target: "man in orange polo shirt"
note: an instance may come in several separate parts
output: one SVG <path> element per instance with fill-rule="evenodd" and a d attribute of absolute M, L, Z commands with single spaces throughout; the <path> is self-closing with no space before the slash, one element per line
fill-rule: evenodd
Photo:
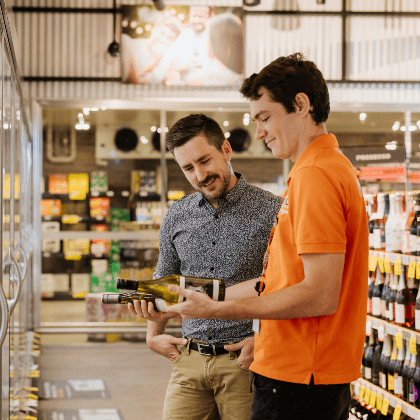
<path fill-rule="evenodd" d="M 216 302 L 202 294 L 171 285 L 169 289 L 186 297 L 186 302 L 169 307 L 168 311 L 178 312 L 183 318 L 258 319 L 255 323 L 255 358 L 249 369 L 256 374 L 252 420 L 275 419 L 306 420 L 314 416 L 331 420 L 347 420 L 350 397 L 350 382 L 359 378 L 365 332 L 368 265 L 368 225 L 362 192 L 351 164 L 339 149 L 335 136 L 327 133 L 325 125 L 330 110 L 327 84 L 315 64 L 298 53 L 287 57 L 280 57 L 243 83 L 241 93 L 250 100 L 251 116 L 257 123 L 256 138 L 265 141 L 276 158 L 293 160 L 294 166 L 290 173 L 282 206 L 279 212 L 277 225 L 272 233 L 263 274 L 260 279 L 252 280 L 227 288 L 226 301 Z M 261 292 L 257 298 L 254 286 Z"/>

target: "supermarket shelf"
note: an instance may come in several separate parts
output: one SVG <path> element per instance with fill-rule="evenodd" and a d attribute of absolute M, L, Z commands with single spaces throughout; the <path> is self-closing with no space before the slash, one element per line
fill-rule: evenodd
<path fill-rule="evenodd" d="M 383 251 L 381 251 L 369 250 L 369 255 L 374 256 L 376 256 L 380 258 L 390 258 L 390 262 L 394 264 L 397 259 L 401 259 L 403 265 L 409 265 L 410 261 L 420 262 L 420 256 L 415 256 L 406 254 L 394 253 L 390 253 Z"/>
<path fill-rule="evenodd" d="M 383 399 L 388 398 L 390 406 L 395 407 L 398 405 L 402 407 L 402 413 L 406 414 L 411 417 L 415 420 L 420 420 L 420 410 L 411 405 L 392 394 L 388 392 L 382 388 L 377 386 L 366 380 L 359 378 L 358 380 L 353 382 L 353 386 L 358 382 L 363 385 L 368 389 L 377 393 L 378 394 L 382 395 Z M 358 395 L 358 393 L 355 394 Z"/>
<path fill-rule="evenodd" d="M 409 340 L 415 334 L 417 344 L 420 344 L 420 332 L 403 327 L 398 326 L 390 323 L 384 320 L 374 317 L 368 314 L 366 318 L 372 322 L 372 327 L 377 329 L 381 323 L 385 328 L 385 333 L 392 335 L 396 335 L 397 332 L 401 332 L 403 335 L 403 339 Z"/>
<path fill-rule="evenodd" d="M 140 324 L 139 322 L 68 322 L 64 323 L 56 322 L 48 322 L 44 323 L 41 323 L 39 328 L 37 330 L 38 333 L 43 334 L 60 334 L 103 333 L 147 333 L 147 324 L 145 323 Z M 182 329 L 181 326 L 171 325 L 166 326 L 166 333 L 170 334 L 173 333 L 182 333 Z"/>
<path fill-rule="evenodd" d="M 146 229 L 138 231 L 129 231 L 131 232 L 124 231 L 112 232 L 108 231 L 104 232 L 90 231 L 69 231 L 47 232 L 42 232 L 42 240 L 49 240 L 81 239 L 98 240 L 133 240 L 138 241 L 159 240 L 159 230 L 155 229 Z"/>

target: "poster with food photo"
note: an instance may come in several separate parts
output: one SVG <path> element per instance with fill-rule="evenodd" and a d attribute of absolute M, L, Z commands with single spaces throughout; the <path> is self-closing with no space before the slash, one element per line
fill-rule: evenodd
<path fill-rule="evenodd" d="M 150 5 L 133 6 L 125 4 L 122 9 L 121 53 L 123 82 L 130 84 L 163 84 L 169 86 L 240 86 L 244 78 L 244 32 L 241 8 L 235 8 L 204 6 L 167 6 L 162 12 Z"/>

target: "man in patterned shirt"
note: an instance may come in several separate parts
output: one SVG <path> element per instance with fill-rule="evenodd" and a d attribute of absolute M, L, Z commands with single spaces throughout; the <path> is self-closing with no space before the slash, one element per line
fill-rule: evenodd
<path fill-rule="evenodd" d="M 230 164 L 232 149 L 216 121 L 202 114 L 193 114 L 177 121 L 167 134 L 167 146 L 174 156 L 188 180 L 198 192 L 182 198 L 170 206 L 162 222 L 159 244 L 160 254 L 154 278 L 174 274 L 223 279 L 230 286 L 259 276 L 270 233 L 282 200 L 268 192 L 248 184 L 240 173 L 234 173 Z M 187 319 L 182 322 L 183 339 L 164 334 L 167 321 L 172 315 L 156 313 L 143 301 L 129 304 L 130 311 L 148 319 L 147 343 L 152 350 L 170 359 L 173 363 L 173 371 L 165 399 L 163 419 L 196 420 L 224 419 L 229 420 L 250 419 L 252 400 L 249 384 L 249 367 L 253 359 L 254 340 L 251 320 Z M 180 353 L 175 345 L 182 345 Z"/>

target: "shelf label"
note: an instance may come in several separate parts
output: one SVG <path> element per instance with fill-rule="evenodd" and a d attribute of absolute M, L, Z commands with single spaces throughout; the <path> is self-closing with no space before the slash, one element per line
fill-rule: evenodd
<path fill-rule="evenodd" d="M 416 265 L 416 279 L 418 279 L 419 281 L 420 277 L 420 260 L 419 260 Z"/>
<path fill-rule="evenodd" d="M 75 251 L 73 252 L 68 252 L 64 255 L 66 260 L 81 260 L 82 256 L 80 252 Z"/>
<path fill-rule="evenodd" d="M 409 264 L 407 277 L 410 278 L 414 279 L 415 277 L 416 268 L 416 264 L 414 260 L 412 261 L 410 261 Z"/>
<path fill-rule="evenodd" d="M 71 224 L 77 224 L 79 221 L 79 216 L 77 215 L 63 215 L 62 218 L 62 223 Z"/>
<path fill-rule="evenodd" d="M 376 401 L 376 407 L 380 412 L 382 408 L 382 394 L 378 393 L 377 392 Z"/>
<path fill-rule="evenodd" d="M 417 354 L 416 347 L 416 335 L 413 333 L 411 333 L 411 336 L 409 340 L 409 345 L 410 353 L 415 355 Z"/>
<path fill-rule="evenodd" d="M 378 265 L 381 273 L 384 273 L 385 269 L 384 271 L 384 259 L 383 257 L 379 257 L 378 260 Z"/>
<path fill-rule="evenodd" d="M 376 270 L 377 260 L 378 262 L 378 257 L 373 255 L 370 255 L 369 258 L 369 271 L 373 271 L 372 272 Z"/>
<path fill-rule="evenodd" d="M 397 333 L 395 335 L 396 345 L 397 349 L 402 349 L 403 347 L 403 333 L 401 331 L 397 331 Z"/>
<path fill-rule="evenodd" d="M 402 410 L 402 406 L 400 405 L 396 405 L 395 408 L 393 418 L 393 420 L 399 420 L 400 418 L 400 417 Z"/>
<path fill-rule="evenodd" d="M 391 273 L 391 263 L 390 258 L 384 258 L 384 267 L 385 273 Z"/>
<path fill-rule="evenodd" d="M 394 265 L 394 274 L 397 275 L 401 275 L 401 258 L 396 258 Z"/>
<path fill-rule="evenodd" d="M 373 410 L 375 407 L 377 395 L 375 391 L 374 393 L 373 389 L 370 396 L 370 404 Z"/>
<path fill-rule="evenodd" d="M 365 385 L 361 385 L 360 388 L 359 396 L 359 400 L 361 400 L 364 396 L 366 388 Z"/>
<path fill-rule="evenodd" d="M 364 401 L 365 399 L 366 404 L 369 404 L 370 399 L 371 395 L 371 389 L 366 387 L 365 392 L 365 396 Z"/>
<path fill-rule="evenodd" d="M 389 400 L 388 398 L 384 398 L 382 404 L 381 414 L 385 416 L 387 416 L 388 412 L 389 404 Z"/>

